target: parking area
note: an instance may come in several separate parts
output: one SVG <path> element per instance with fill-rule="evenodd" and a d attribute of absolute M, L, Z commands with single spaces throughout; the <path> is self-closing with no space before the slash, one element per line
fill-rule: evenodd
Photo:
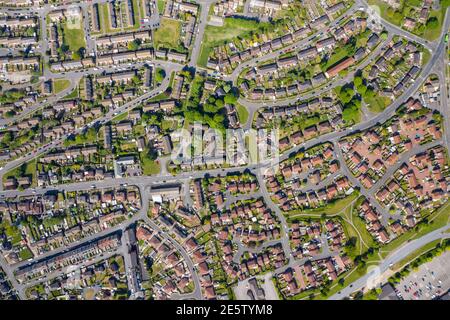
<path fill-rule="evenodd" d="M 442 295 L 450 289 L 450 275 L 448 271 L 450 264 L 450 252 L 448 251 L 435 258 L 432 261 L 420 266 L 417 271 L 414 271 L 403 280 L 400 283 L 396 288 L 399 293 L 404 300 L 429 300 L 434 299 Z"/>

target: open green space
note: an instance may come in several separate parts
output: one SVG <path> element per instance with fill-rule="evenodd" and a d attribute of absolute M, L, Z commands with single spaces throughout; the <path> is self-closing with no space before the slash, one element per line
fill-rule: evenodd
<path fill-rule="evenodd" d="M 364 97 L 364 102 L 366 103 L 367 107 L 371 112 L 378 113 L 382 112 L 390 103 L 391 101 L 388 97 L 384 97 L 377 94 L 371 97 Z"/>
<path fill-rule="evenodd" d="M 124 113 L 119 114 L 112 119 L 112 122 L 119 122 L 127 119 L 128 117 L 128 112 L 124 112 Z"/>
<path fill-rule="evenodd" d="M 243 124 L 247 123 L 249 115 L 248 111 L 247 111 L 246 107 L 243 106 L 239 104 L 237 104 L 236 107 L 240 123 L 243 125 Z"/>
<path fill-rule="evenodd" d="M 82 23 L 80 21 L 79 28 L 75 28 L 73 25 L 66 23 L 65 22 L 62 26 L 64 34 L 64 43 L 68 46 L 70 51 L 75 52 L 73 53 L 78 52 L 82 48 L 86 48 L 86 44 L 85 35 L 82 27 Z"/>
<path fill-rule="evenodd" d="M 100 26 L 101 32 L 104 33 L 109 33 L 113 31 L 111 28 L 109 13 L 109 4 L 107 3 L 100 3 L 99 6 Z"/>
<path fill-rule="evenodd" d="M 149 156 L 149 151 L 150 150 L 146 149 L 144 151 L 140 153 L 140 157 L 142 170 L 144 175 L 154 175 L 159 173 L 161 169 L 161 167 L 160 163 L 156 160 Z"/>
<path fill-rule="evenodd" d="M 22 261 L 29 260 L 27 259 L 33 258 L 33 253 L 29 250 L 31 249 L 25 248 L 19 251 L 19 256 Z"/>
<path fill-rule="evenodd" d="M 368 250 L 377 246 L 377 245 L 373 237 L 366 228 L 366 223 L 362 218 L 358 216 L 358 211 L 354 209 L 358 207 L 358 205 L 353 205 L 348 207 L 342 212 L 341 217 L 347 238 L 348 241 L 353 238 L 355 239 L 354 246 L 347 246 L 345 249 L 347 254 L 353 259 L 357 256 L 362 254 Z"/>
<path fill-rule="evenodd" d="M 56 94 L 66 89 L 70 86 L 70 81 L 65 79 L 56 79 L 58 80 L 54 80 L 53 84 L 54 88 L 53 87 L 55 95 Z"/>
<path fill-rule="evenodd" d="M 154 33 L 154 43 L 156 48 L 160 48 L 160 47 L 179 50 L 181 45 L 180 38 L 182 24 L 181 21 L 175 20 L 169 18 L 163 17 L 160 21 L 160 26 Z"/>
<path fill-rule="evenodd" d="M 286 215 L 289 220 L 294 220 L 297 218 L 320 217 L 322 216 L 327 217 L 331 217 L 341 214 L 342 210 L 350 206 L 350 204 L 358 198 L 359 194 L 358 192 L 353 192 L 352 194 L 344 198 L 338 199 L 337 200 L 328 202 L 325 206 L 322 206 L 318 208 L 311 209 L 295 210 L 291 211 Z"/>
<path fill-rule="evenodd" d="M 392 266 L 392 269 L 395 270 L 399 269 L 415 260 L 418 257 L 435 248 L 437 244 L 439 244 L 442 240 L 438 239 L 427 244 L 412 253 L 405 258 L 400 261 Z"/>
<path fill-rule="evenodd" d="M 157 5 L 159 14 L 163 14 L 164 13 L 165 1 L 166 0 L 157 0 Z"/>
<path fill-rule="evenodd" d="M 77 86 L 72 92 L 63 98 L 63 100 L 67 100 L 74 99 L 79 97 L 79 91 Z"/>

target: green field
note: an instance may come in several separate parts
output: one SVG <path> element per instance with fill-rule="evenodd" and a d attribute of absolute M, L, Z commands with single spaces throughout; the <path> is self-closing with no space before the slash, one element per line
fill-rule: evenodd
<path fill-rule="evenodd" d="M 112 119 L 112 122 L 119 122 L 123 120 L 126 120 L 128 117 L 128 112 L 124 112 L 124 113 L 119 114 Z"/>
<path fill-rule="evenodd" d="M 246 107 L 243 106 L 239 104 L 236 107 L 239 119 L 239 120 L 241 124 L 242 125 L 246 124 L 248 120 L 249 114 L 246 108 Z"/>
<path fill-rule="evenodd" d="M 54 88 L 54 93 L 56 94 L 66 89 L 70 86 L 70 81 L 65 79 L 56 79 L 58 80 L 54 80 L 53 84 Z"/>
<path fill-rule="evenodd" d="M 372 6 L 376 6 L 380 9 L 379 10 L 375 10 L 380 13 L 381 17 L 388 21 L 389 22 L 398 26 L 400 26 L 402 21 L 403 17 L 400 13 L 400 15 L 396 15 L 392 14 L 392 9 L 389 4 L 381 0 L 367 0 L 368 4 Z"/>
<path fill-rule="evenodd" d="M 74 90 L 69 94 L 62 99 L 64 100 L 68 100 L 78 98 L 79 94 L 79 92 L 78 88 L 74 88 Z"/>
<path fill-rule="evenodd" d="M 157 162 L 153 160 L 148 159 L 147 157 L 141 156 L 141 160 L 142 172 L 145 174 L 143 175 L 149 176 L 154 174 L 158 174 L 161 170 L 161 165 Z M 144 152 L 145 154 L 145 149 Z"/>
<path fill-rule="evenodd" d="M 180 45 L 180 38 L 182 23 L 179 21 L 167 18 L 161 18 L 160 26 L 154 33 L 154 39 L 155 47 L 158 48 L 162 47 L 172 49 L 179 49 Z"/>
<path fill-rule="evenodd" d="M 165 1 L 163 0 L 157 0 L 157 5 L 159 14 L 163 14 L 164 13 Z"/>
<path fill-rule="evenodd" d="M 109 12 L 108 3 L 101 3 L 100 2 L 99 7 L 100 25 L 101 33 L 109 33 L 113 31 L 110 26 L 111 26 L 110 23 Z"/>
<path fill-rule="evenodd" d="M 81 26 L 79 27 L 81 28 L 73 28 L 68 26 L 66 22 L 62 26 L 64 34 L 64 43 L 68 46 L 70 51 L 74 52 L 78 52 L 80 48 L 86 48 L 85 34 Z"/>
<path fill-rule="evenodd" d="M 366 224 L 364 220 L 358 216 L 358 212 L 354 209 L 358 205 L 352 205 L 344 210 L 341 216 L 344 222 L 344 226 L 346 233 L 347 238 L 355 237 L 357 239 L 355 247 L 347 251 L 348 255 L 353 258 L 358 255 L 362 254 L 368 250 L 369 248 L 373 248 L 376 244 L 375 240 L 366 228 Z"/>
<path fill-rule="evenodd" d="M 258 27 L 262 27 L 264 24 L 249 20 L 234 18 L 224 18 L 224 25 L 220 27 L 208 25 L 206 26 L 200 55 L 198 62 L 199 66 L 206 67 L 209 55 L 213 47 L 223 44 L 228 41 L 232 39 L 237 37 L 241 37 L 248 34 L 252 31 L 258 32 Z"/>
<path fill-rule="evenodd" d="M 31 249 L 25 248 L 19 251 L 19 256 L 22 261 L 27 260 L 31 258 L 33 258 L 33 253 L 29 250 Z"/>
<path fill-rule="evenodd" d="M 344 198 L 333 201 L 328 203 L 324 206 L 314 209 L 295 210 L 290 212 L 287 214 L 288 220 L 293 220 L 297 218 L 320 217 L 323 215 L 326 217 L 332 217 L 341 214 L 343 210 L 350 206 L 352 202 L 358 198 L 359 194 L 358 192 L 353 192 L 352 194 Z"/>
<path fill-rule="evenodd" d="M 343 120 L 348 124 L 355 124 L 360 122 L 361 120 L 361 108 L 355 107 L 357 106 L 351 106 L 353 107 L 348 107 L 344 108 L 342 115 Z"/>
<path fill-rule="evenodd" d="M 379 95 L 375 95 L 374 97 L 370 98 L 364 98 L 364 101 L 367 105 L 368 109 L 372 112 L 378 113 L 383 111 L 390 103 L 391 101 L 388 97 L 384 97 Z"/>

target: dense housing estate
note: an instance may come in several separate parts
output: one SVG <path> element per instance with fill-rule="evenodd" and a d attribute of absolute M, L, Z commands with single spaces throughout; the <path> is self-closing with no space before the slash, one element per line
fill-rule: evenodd
<path fill-rule="evenodd" d="M 417 299 L 442 299 L 448 294 L 449 167 L 450 116 L 449 109 L 449 1 L 429 0 L 332 0 L 314 1 L 282 0 L 178 0 L 2 1 L 0 10 L 0 299 L 65 300 L 192 300 Z M 380 286 L 371 285 L 372 266 L 378 269 Z"/>

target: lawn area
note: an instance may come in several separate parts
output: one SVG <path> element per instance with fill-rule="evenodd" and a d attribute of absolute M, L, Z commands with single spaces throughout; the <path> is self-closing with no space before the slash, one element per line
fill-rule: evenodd
<path fill-rule="evenodd" d="M 123 112 L 125 113 L 122 113 L 116 116 L 111 120 L 114 122 L 119 122 L 127 119 L 128 115 L 128 112 Z"/>
<path fill-rule="evenodd" d="M 19 256 L 22 261 L 29 260 L 27 259 L 33 258 L 33 253 L 29 250 L 31 249 L 25 248 L 19 251 Z"/>
<path fill-rule="evenodd" d="M 349 107 L 345 107 L 342 113 L 342 117 L 344 121 L 348 124 L 355 124 L 360 122 L 361 120 L 361 108 L 356 106 L 351 106 Z"/>
<path fill-rule="evenodd" d="M 243 106 L 239 104 L 236 105 L 238 106 L 236 106 L 239 119 L 241 125 L 246 124 L 249 116 L 249 114 L 247 110 L 246 107 Z"/>
<path fill-rule="evenodd" d="M 350 195 L 344 198 L 333 201 L 328 203 L 324 206 L 319 208 L 313 209 L 295 210 L 287 214 L 288 220 L 293 220 L 296 218 L 320 217 L 324 214 L 326 217 L 330 217 L 338 215 L 354 201 L 358 198 L 359 194 L 356 190 Z"/>
<path fill-rule="evenodd" d="M 158 48 L 162 47 L 166 48 L 175 49 L 179 49 L 180 45 L 180 38 L 182 23 L 179 21 L 163 17 L 160 21 L 160 26 L 154 33 L 154 39 L 155 47 Z"/>
<path fill-rule="evenodd" d="M 140 6 L 138 5 L 138 1 L 141 1 L 141 5 L 143 1 L 139 0 L 132 0 L 132 4 L 134 16 L 134 24 L 130 26 L 131 25 L 126 25 L 128 26 L 123 29 L 128 30 L 135 30 L 139 28 L 140 24 L 141 15 L 143 16 L 141 12 L 140 14 Z M 125 2 L 123 2 L 122 5 L 122 12 L 126 12 L 127 9 L 125 8 L 127 7 Z"/>
<path fill-rule="evenodd" d="M 345 249 L 346 253 L 353 259 L 357 256 L 362 254 L 370 248 L 374 248 L 375 242 L 373 238 L 367 230 L 364 222 L 361 218 L 357 216 L 355 211 L 353 208 L 349 208 L 344 211 L 341 219 L 343 223 L 345 233 L 348 239 L 354 237 L 356 240 L 355 246 L 353 248 L 349 247 Z"/>
<path fill-rule="evenodd" d="M 64 43 L 68 46 L 70 51 L 74 52 L 78 52 L 80 48 L 86 48 L 86 46 L 85 35 L 81 25 L 80 24 L 80 28 L 74 28 L 73 26 L 69 27 L 70 26 L 66 23 L 65 22 L 62 26 L 64 31 Z"/>
<path fill-rule="evenodd" d="M 147 148 L 144 151 L 140 153 L 140 157 L 142 169 L 144 175 L 154 175 L 159 173 L 161 169 L 160 163 L 147 157 L 146 155 L 148 152 Z"/>
<path fill-rule="evenodd" d="M 428 40 L 432 41 L 436 39 L 440 36 L 442 29 L 443 22 L 445 15 L 445 8 L 442 7 L 441 10 L 432 10 L 430 13 L 429 18 L 436 18 L 438 21 L 439 26 L 435 28 L 427 27 L 424 30 L 422 37 Z"/>
<path fill-rule="evenodd" d="M 110 26 L 111 26 L 110 22 L 109 13 L 109 7 L 108 9 L 109 4 L 107 3 L 99 3 L 99 9 L 100 23 L 100 27 L 101 33 L 110 33 L 113 31 Z"/>
<path fill-rule="evenodd" d="M 56 79 L 58 80 L 54 80 L 53 84 L 54 88 L 54 93 L 56 94 L 66 89 L 70 86 L 70 81 L 65 79 Z"/>
<path fill-rule="evenodd" d="M 163 0 L 157 0 L 157 5 L 159 14 L 161 14 L 162 15 L 164 11 L 165 3 L 165 1 Z"/>
<path fill-rule="evenodd" d="M 63 98 L 63 100 L 67 100 L 74 99 L 79 97 L 79 91 L 77 86 L 72 92 Z"/>
<path fill-rule="evenodd" d="M 234 18 L 229 17 L 224 19 L 224 25 L 220 27 L 216 26 L 207 25 L 205 30 L 200 56 L 198 62 L 199 66 L 206 67 L 209 55 L 213 47 L 224 43 L 236 37 L 241 37 L 250 32 L 251 31 L 257 32 L 258 28 L 259 27 L 264 25 L 264 23 L 258 23 L 254 21 L 244 19 Z"/>
<path fill-rule="evenodd" d="M 435 248 L 441 241 L 441 239 L 438 239 L 427 244 L 412 253 L 405 258 L 400 261 L 392 266 L 392 270 L 397 270 L 410 263 L 420 256 Z"/>
<path fill-rule="evenodd" d="M 379 95 L 375 95 L 374 97 L 369 98 L 365 98 L 364 101 L 367 105 L 368 109 L 372 112 L 378 113 L 383 111 L 391 102 L 391 100 L 387 97 L 383 97 Z"/>
<path fill-rule="evenodd" d="M 170 120 L 162 119 L 161 125 L 161 129 L 165 131 L 169 130 L 175 130 L 177 128 L 177 124 L 178 122 L 174 120 Z"/>
<path fill-rule="evenodd" d="M 422 61 L 423 65 L 426 65 L 430 59 L 431 57 L 431 55 L 429 51 L 425 49 L 422 52 Z"/>
<path fill-rule="evenodd" d="M 0 223 L 0 230 L 6 234 L 6 235 L 10 240 L 12 244 L 12 245 L 16 245 L 20 243 L 22 239 L 22 236 L 20 231 L 18 227 L 9 223 L 9 221 L 5 220 Z"/>

